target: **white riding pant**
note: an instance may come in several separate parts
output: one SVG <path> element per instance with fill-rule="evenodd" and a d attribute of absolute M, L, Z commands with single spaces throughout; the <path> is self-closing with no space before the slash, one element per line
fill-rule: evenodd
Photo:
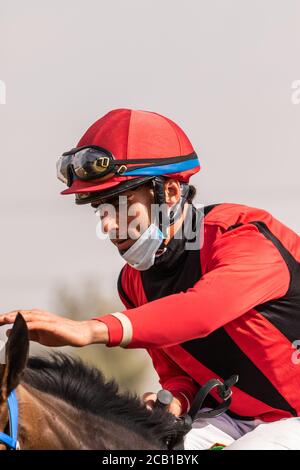
<path fill-rule="evenodd" d="M 224 450 L 300 450 L 300 417 L 282 419 L 274 422 L 267 423 L 257 419 L 250 421 L 231 418 L 227 413 L 223 413 L 221 416 L 213 418 L 199 418 L 194 421 L 191 431 L 187 433 L 184 439 L 184 449 L 189 450 L 206 450 L 218 443 L 226 446 Z M 200 411 L 210 410 L 206 408 Z"/>

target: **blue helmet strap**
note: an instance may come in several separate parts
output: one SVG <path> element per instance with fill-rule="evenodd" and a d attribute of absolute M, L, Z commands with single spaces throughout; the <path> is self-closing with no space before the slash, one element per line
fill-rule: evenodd
<path fill-rule="evenodd" d="M 9 418 L 9 435 L 0 431 L 0 442 L 4 443 L 8 447 L 13 450 L 17 450 L 19 446 L 17 439 L 18 431 L 18 403 L 15 389 L 9 395 L 7 401 L 8 410 Z"/>

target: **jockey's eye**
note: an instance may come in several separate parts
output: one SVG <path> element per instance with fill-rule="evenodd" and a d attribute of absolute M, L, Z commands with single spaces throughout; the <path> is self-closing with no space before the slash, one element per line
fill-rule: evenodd
<path fill-rule="evenodd" d="M 111 199 L 108 200 L 108 202 L 107 200 L 105 204 L 107 204 L 111 205 L 115 207 L 118 207 L 119 205 L 119 196 L 118 196 L 116 197 L 115 197 Z"/>
<path fill-rule="evenodd" d="M 120 194 L 122 195 L 117 196 L 106 201 L 106 204 L 109 204 L 113 206 L 117 209 L 124 207 L 132 202 L 133 196 L 133 194 L 124 195 Z"/>

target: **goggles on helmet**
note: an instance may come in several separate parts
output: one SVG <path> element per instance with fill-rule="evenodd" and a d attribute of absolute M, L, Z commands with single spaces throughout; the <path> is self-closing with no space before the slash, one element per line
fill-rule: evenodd
<path fill-rule="evenodd" d="M 166 172 L 179 171 L 175 164 L 179 164 L 184 165 L 184 169 L 198 165 L 197 155 L 194 153 L 184 156 L 171 157 L 165 158 L 150 158 L 120 159 L 116 159 L 111 152 L 101 147 L 92 145 L 90 146 L 78 147 L 64 153 L 57 161 L 57 178 L 70 187 L 74 176 L 83 181 L 100 178 L 108 179 L 114 176 L 153 176 Z"/>
<path fill-rule="evenodd" d="M 95 146 L 89 146 L 83 147 L 76 148 L 62 154 L 62 155 L 57 162 L 57 177 L 64 183 L 70 186 L 73 174 L 79 179 L 84 181 L 101 177 L 111 174 L 112 177 L 115 174 L 122 174 L 127 168 L 122 162 L 126 163 L 126 160 L 122 160 L 116 161 L 111 153 L 105 149 Z"/>

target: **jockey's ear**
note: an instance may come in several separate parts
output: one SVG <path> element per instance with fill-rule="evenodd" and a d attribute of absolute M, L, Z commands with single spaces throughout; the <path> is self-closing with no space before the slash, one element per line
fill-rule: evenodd
<path fill-rule="evenodd" d="M 165 201 L 170 207 L 178 202 L 179 202 L 181 195 L 181 189 L 179 181 L 170 178 L 166 180 L 164 184 Z"/>
<path fill-rule="evenodd" d="M 0 400 L 5 401 L 12 390 L 16 388 L 20 381 L 21 375 L 26 366 L 27 360 L 28 359 L 29 345 L 28 329 L 25 321 L 21 314 L 18 314 L 16 318 L 12 329 L 6 344 L 6 364 L 1 366 L 0 379 L 1 388 L 0 391 Z"/>

